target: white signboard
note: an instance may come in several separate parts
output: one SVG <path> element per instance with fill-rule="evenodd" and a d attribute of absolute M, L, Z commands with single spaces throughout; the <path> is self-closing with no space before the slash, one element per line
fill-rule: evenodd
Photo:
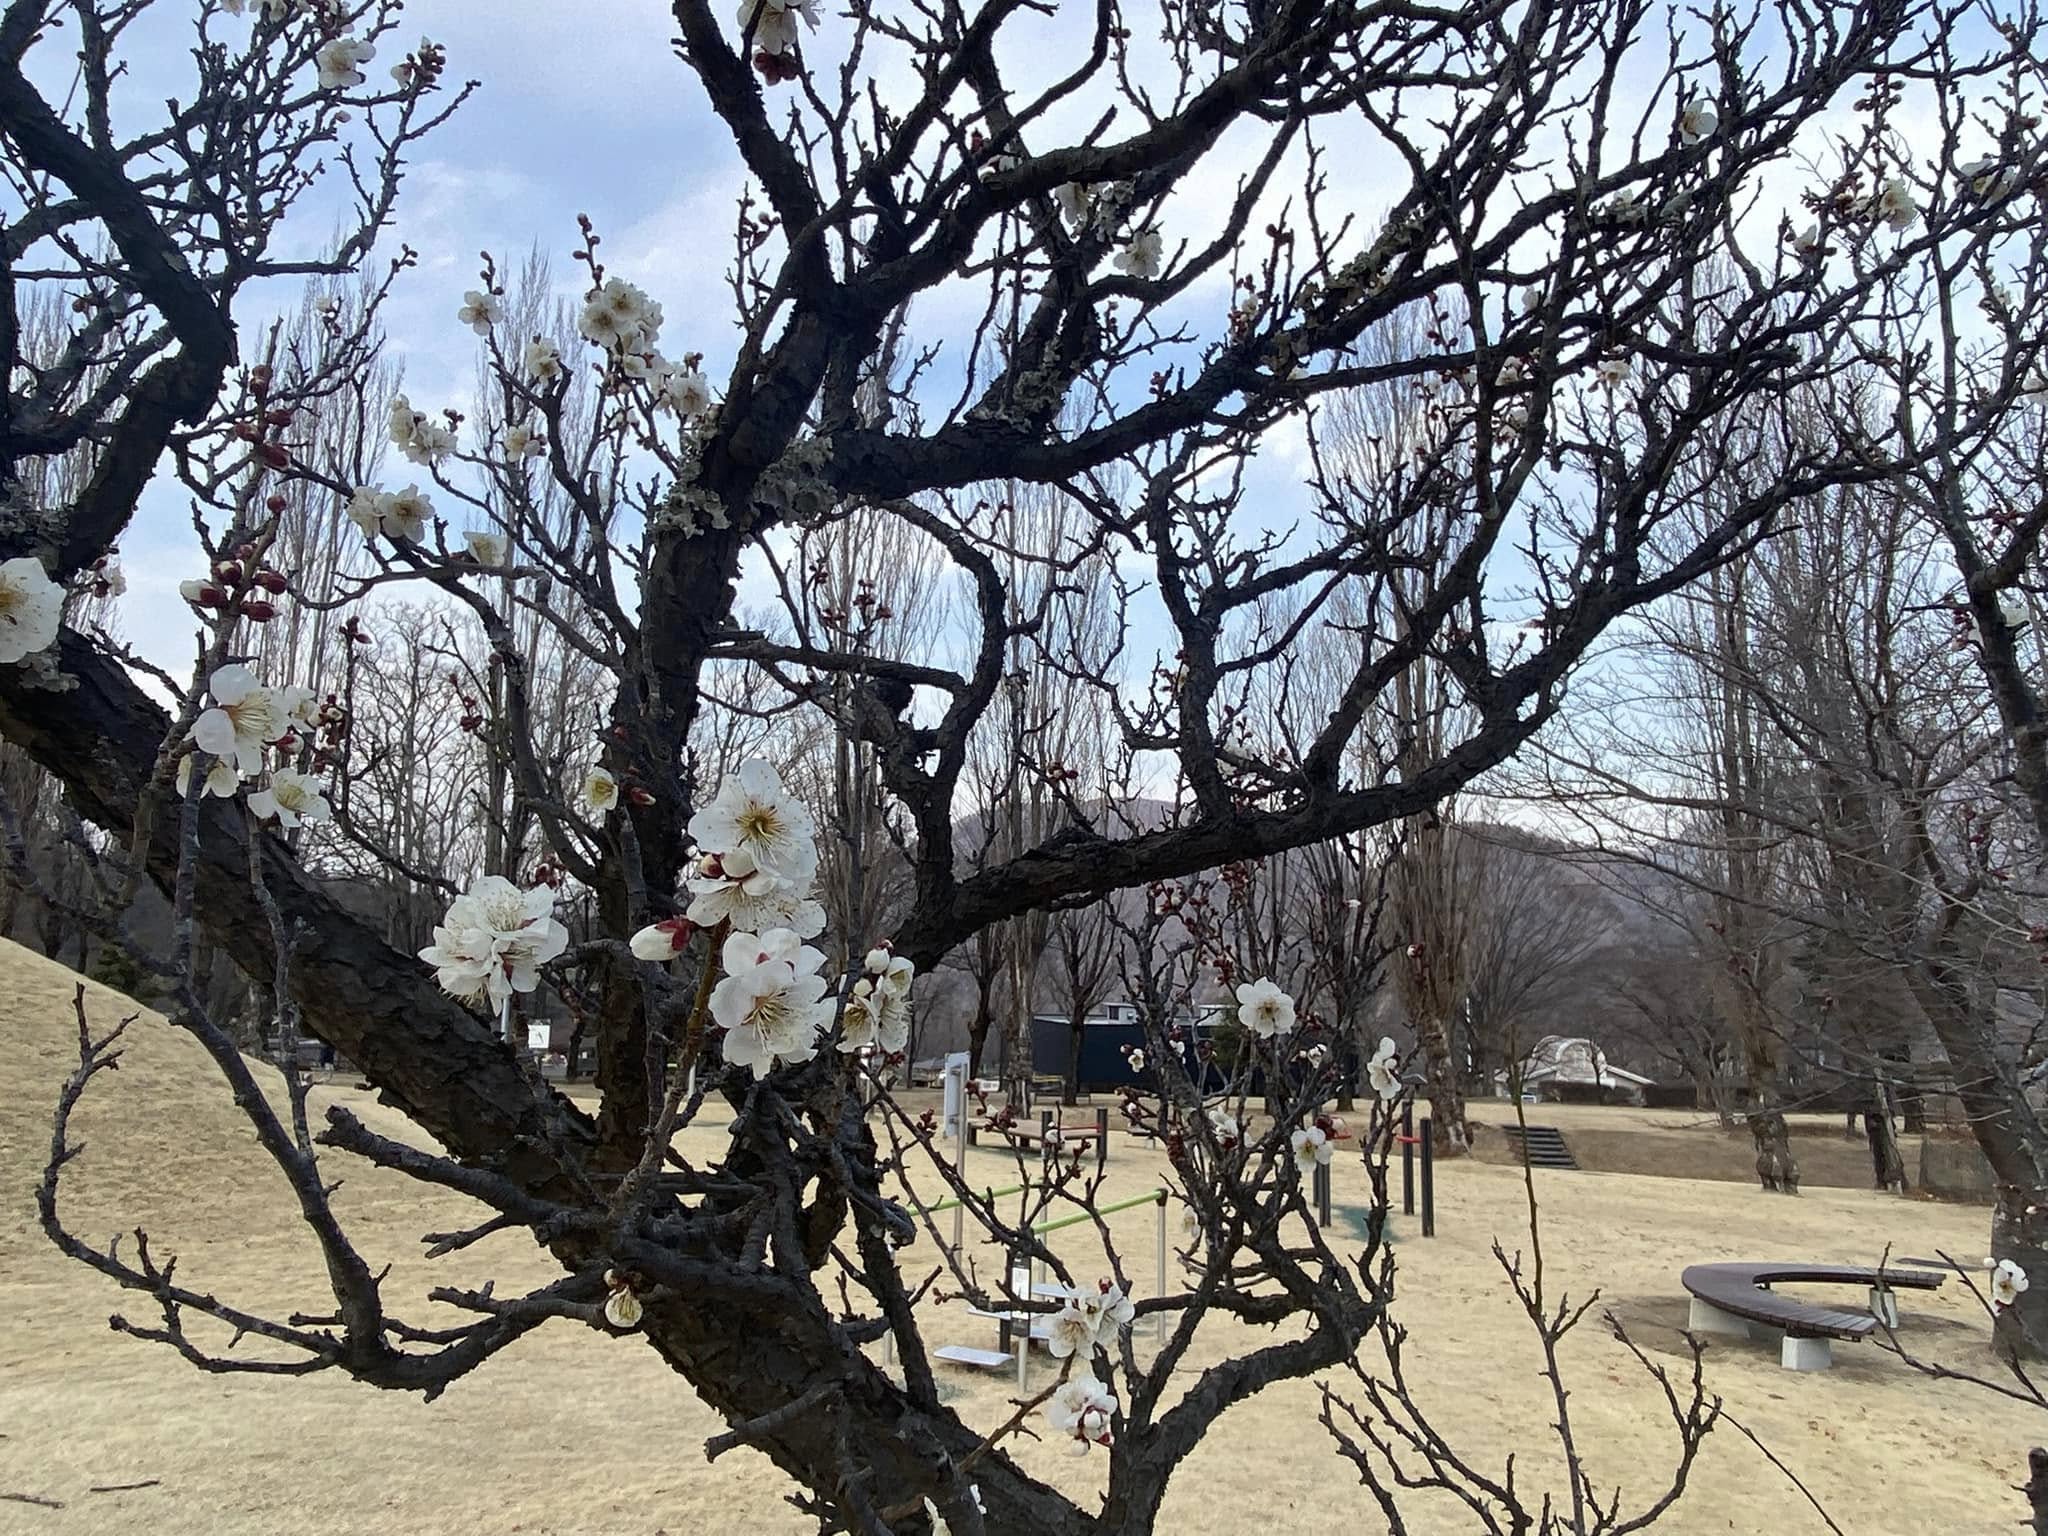
<path fill-rule="evenodd" d="M 961 1137 L 966 1095 L 965 1091 L 970 1059 L 968 1052 L 951 1053 L 945 1058 L 943 1076 L 943 1118 L 942 1135 L 949 1140 Z"/>
<path fill-rule="evenodd" d="M 552 1026 L 544 1023 L 538 1024 L 528 1023 L 526 1031 L 527 1039 L 527 1048 L 531 1051 L 544 1052 L 550 1049 Z"/>

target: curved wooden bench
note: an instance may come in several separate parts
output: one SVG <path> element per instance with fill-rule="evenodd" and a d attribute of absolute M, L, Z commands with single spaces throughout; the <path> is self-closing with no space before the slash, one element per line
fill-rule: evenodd
<path fill-rule="evenodd" d="M 1788 1369 L 1815 1370 L 1830 1366 L 1832 1340 L 1860 1341 L 1883 1324 L 1896 1327 L 1897 1315 L 1893 1292 L 1900 1289 L 1933 1290 L 1945 1283 L 1945 1274 L 1923 1270 L 1795 1263 L 1711 1263 L 1690 1266 L 1682 1272 L 1681 1283 L 1693 1298 L 1688 1326 L 1690 1332 L 1755 1337 L 1759 1326 L 1781 1335 L 1781 1363 Z M 1771 1287 L 1785 1283 L 1854 1285 L 1868 1288 L 1870 1307 L 1860 1311 L 1811 1305 L 1777 1293 Z"/>

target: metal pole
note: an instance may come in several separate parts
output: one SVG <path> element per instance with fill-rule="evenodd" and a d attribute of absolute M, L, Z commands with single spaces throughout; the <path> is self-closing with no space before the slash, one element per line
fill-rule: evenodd
<path fill-rule="evenodd" d="M 1429 1238 L 1435 1236 L 1435 1223 L 1433 1199 L 1433 1145 L 1431 1117 L 1422 1117 L 1419 1128 L 1421 1168 L 1422 1235 Z"/>
<path fill-rule="evenodd" d="M 1108 1119 L 1108 1110 L 1106 1106 L 1098 1106 L 1096 1112 L 1096 1160 L 1098 1179 L 1104 1174 L 1106 1165 Z"/>
<path fill-rule="evenodd" d="M 1167 1279 L 1167 1216 L 1168 1196 L 1163 1188 L 1159 1193 L 1157 1204 L 1157 1294 L 1162 1300 L 1166 1293 Z M 1155 1332 L 1158 1341 L 1163 1344 L 1166 1336 L 1166 1315 L 1162 1309 L 1157 1315 Z"/>
<path fill-rule="evenodd" d="M 955 1130 L 956 1147 L 955 1151 L 956 1173 L 963 1188 L 968 1137 L 967 1124 L 968 1117 L 965 1081 L 959 1083 L 956 1101 Z M 954 1257 L 957 1262 L 964 1240 L 964 1200 L 954 1205 L 953 1238 Z"/>
<path fill-rule="evenodd" d="M 1402 1166 L 1403 1211 L 1406 1216 L 1415 1214 L 1415 1197 L 1414 1117 L 1412 1100 L 1404 1100 L 1402 1108 L 1402 1120 L 1401 1133 L 1403 1137 Z"/>
<path fill-rule="evenodd" d="M 1312 1186 L 1319 1227 L 1325 1228 L 1329 1227 L 1331 1216 L 1331 1188 L 1330 1167 L 1318 1162 L 1313 1175 Z"/>

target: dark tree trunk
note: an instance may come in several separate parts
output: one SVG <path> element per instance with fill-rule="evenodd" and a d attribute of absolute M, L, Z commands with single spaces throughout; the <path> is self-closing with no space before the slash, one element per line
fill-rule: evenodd
<path fill-rule="evenodd" d="M 1460 1156 L 1470 1149 L 1464 1100 L 1444 1025 L 1440 1019 L 1427 1017 L 1417 1022 L 1417 1036 L 1425 1061 L 1426 1091 L 1431 1103 L 1431 1113 L 1433 1149 L 1437 1156 Z"/>
<path fill-rule="evenodd" d="M 1909 968 L 1908 979 L 1945 1052 L 1964 1114 L 1997 1182 L 1989 1252 L 1994 1259 L 2012 1259 L 2027 1272 L 2031 1285 L 1997 1320 L 1995 1342 L 2001 1352 L 2048 1359 L 2048 1133 L 2017 1076 L 2015 1065 L 2000 1045 L 1997 1022 L 1979 981 L 1962 928 L 1967 910 L 1954 905 L 1945 911 L 1924 963 Z"/>
<path fill-rule="evenodd" d="M 985 1050 L 992 1023 L 988 990 L 984 988 L 978 992 L 975 1010 L 969 1022 L 969 1075 L 977 1079 L 982 1076 Z"/>
<path fill-rule="evenodd" d="M 1774 1101 L 1767 1107 L 1754 1108 L 1749 1115 L 1749 1124 L 1757 1155 L 1756 1166 L 1761 1187 L 1769 1193 L 1798 1194 L 1799 1170 L 1791 1150 L 1788 1126 L 1783 1114 L 1776 1106 Z"/>

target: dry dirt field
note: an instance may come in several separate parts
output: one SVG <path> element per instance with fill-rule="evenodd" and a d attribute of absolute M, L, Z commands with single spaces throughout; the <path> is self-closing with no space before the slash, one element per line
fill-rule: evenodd
<path fill-rule="evenodd" d="M 705 1465 L 701 1442 L 721 1426 L 644 1347 L 568 1325 L 547 1328 L 429 1406 L 325 1376 L 299 1381 L 201 1375 L 158 1348 L 113 1335 L 105 1320 L 135 1300 L 61 1260 L 37 1232 L 31 1194 L 47 1149 L 49 1107 L 71 1062 L 70 976 L 6 945 L 0 959 L 0 1455 L 0 1491 L 63 1506 L 0 1500 L 0 1532 L 263 1536 L 286 1532 L 635 1535 L 802 1532 L 779 1473 L 748 1451 Z M 1872 1345 L 1840 1346 L 1830 1373 L 1784 1373 L 1771 1346 L 1717 1341 L 1706 1357 L 1709 1386 L 1812 1489 L 1844 1531 L 1872 1536 L 2013 1529 L 2023 1504 L 2009 1488 L 2048 1421 L 1965 1386 L 1923 1380 Z M 280 1188 L 191 1042 L 147 1015 L 133 1028 L 123 1070 L 101 1079 L 78 1124 L 88 1148 L 66 1183 L 73 1224 L 96 1235 L 145 1224 L 188 1282 L 278 1312 L 323 1304 L 312 1251 L 280 1208 Z M 1982 1254 L 1984 1213 L 1834 1188 L 1778 1200 L 1736 1184 L 1569 1171 L 1537 1174 L 1551 1279 L 1579 1295 L 1596 1288 L 1653 1358 L 1677 1363 L 1685 1314 L 1677 1271 L 1699 1259 L 1786 1257 L 1871 1262 L 1882 1252 Z M 1556 1475 L 1534 1350 L 1488 1254 L 1496 1234 L 1511 1248 L 1526 1241 L 1518 1170 L 1472 1161 L 1441 1169 L 1439 1238 L 1396 1225 L 1410 1370 L 1466 1456 L 1493 1469 L 1512 1450 L 1523 1487 Z M 1295 1383 L 1232 1411 L 1175 1480 L 1160 1531 L 1195 1536 L 1271 1529 L 1376 1530 L 1384 1526 L 1315 1423 L 1315 1390 Z M 387 1295 L 417 1298 L 434 1282 L 519 1284 L 546 1276 L 546 1260 L 525 1239 L 505 1237 L 430 1266 L 419 1259 L 419 1232 L 462 1222 L 462 1201 L 430 1198 L 399 1177 L 354 1167 L 337 1202 L 365 1253 L 393 1265 Z M 1566 1352 L 1579 1437 L 1598 1481 L 1638 1497 L 1658 1486 L 1672 1455 L 1654 1392 L 1614 1341 L 1589 1323 Z M 1738 1433 L 1711 1436 L 1685 1502 L 1657 1530 L 1821 1536 L 1827 1528 L 1799 1493 Z M 1958 1365 L 1983 1366 L 1986 1330 L 1962 1296 L 1947 1294 L 1908 1306 L 1903 1331 L 1919 1350 Z M 1084 1501 L 1099 1484 L 1105 1462 L 1026 1440 L 1018 1458 Z M 991 1426 L 1006 1413 L 1006 1381 L 948 1376 L 968 1421 Z M 1117 1141 L 1111 1195 L 1143 1190 L 1159 1176 L 1159 1154 Z M 1152 1272 L 1153 1212 L 1141 1209 L 1115 1222 L 1143 1290 Z M 955 1306 L 926 1309 L 929 1341 L 991 1343 L 988 1329 Z M 1455 1510 L 1418 1507 L 1410 1527 L 1439 1536 L 1471 1529 Z M 389 1132 L 404 1125 L 360 1092 L 333 1092 Z M 125 1000 L 92 988 L 89 1008 L 102 1028 L 128 1010 Z M 1339 1168 L 1337 1203 L 1360 1199 L 1362 1175 Z M 1192 1367 L 1246 1340 L 1228 1324 Z M 1008 1159 L 974 1153 L 989 1183 L 1007 1182 Z M 717 1133 L 690 1132 L 708 1153 Z"/>

